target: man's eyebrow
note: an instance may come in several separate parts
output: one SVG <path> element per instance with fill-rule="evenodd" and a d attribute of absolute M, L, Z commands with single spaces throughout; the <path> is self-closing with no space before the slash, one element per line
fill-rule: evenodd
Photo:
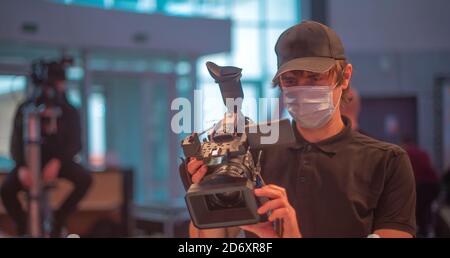
<path fill-rule="evenodd" d="M 296 76 L 292 75 L 282 75 L 279 77 L 283 80 L 287 80 L 296 79 Z"/>
<path fill-rule="evenodd" d="M 306 77 L 310 78 L 313 77 L 321 77 L 326 75 L 327 74 L 317 73 L 309 73 L 305 75 L 307 76 Z"/>

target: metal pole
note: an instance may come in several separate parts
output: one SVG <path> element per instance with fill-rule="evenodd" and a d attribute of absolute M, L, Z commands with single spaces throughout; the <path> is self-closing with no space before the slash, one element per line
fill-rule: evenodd
<path fill-rule="evenodd" d="M 40 116 L 38 108 L 33 104 L 31 104 L 25 108 L 24 117 L 24 139 L 25 145 L 26 163 L 31 175 L 32 184 L 30 188 L 29 199 L 29 232 L 31 237 L 42 237 L 41 219 L 40 212 L 41 181 L 41 160 L 40 145 L 41 141 L 40 122 Z"/>

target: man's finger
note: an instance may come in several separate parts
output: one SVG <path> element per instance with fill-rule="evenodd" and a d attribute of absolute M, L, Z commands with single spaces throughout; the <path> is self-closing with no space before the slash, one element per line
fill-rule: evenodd
<path fill-rule="evenodd" d="M 188 163 L 187 168 L 188 172 L 192 175 L 195 174 L 196 171 L 203 165 L 203 161 L 201 160 L 192 160 Z"/>
<path fill-rule="evenodd" d="M 283 193 L 270 187 L 264 186 L 264 187 L 257 189 L 255 189 L 255 195 L 261 197 L 267 197 L 271 199 L 283 198 L 284 197 Z"/>
<path fill-rule="evenodd" d="M 271 200 L 265 203 L 257 210 L 259 214 L 263 214 L 269 212 L 267 211 L 273 210 L 284 207 L 286 207 L 286 202 L 285 200 L 281 198 L 276 198 L 278 199 Z"/>
<path fill-rule="evenodd" d="M 285 189 L 276 185 L 270 184 L 268 185 L 266 185 L 261 188 L 262 189 L 269 189 L 278 193 L 282 196 L 286 196 L 287 198 L 287 194 Z"/>
<path fill-rule="evenodd" d="M 272 222 L 276 219 L 283 219 L 288 220 L 289 210 L 286 208 L 281 208 L 274 210 L 270 216 L 269 216 L 268 220 L 271 222 Z"/>
<path fill-rule="evenodd" d="M 285 188 L 272 184 L 268 184 L 270 185 L 267 185 L 267 187 L 275 190 L 278 191 L 284 195 L 287 196 L 287 194 Z"/>
<path fill-rule="evenodd" d="M 270 184 L 263 187 L 265 189 L 269 189 L 278 193 L 282 196 L 288 197 L 287 196 L 287 194 L 284 188 L 278 186 L 276 185 Z"/>
<path fill-rule="evenodd" d="M 198 169 L 196 173 L 192 176 L 192 181 L 193 183 L 197 183 L 200 182 L 200 181 L 206 173 L 207 172 L 207 168 L 206 165 L 204 165 Z"/>

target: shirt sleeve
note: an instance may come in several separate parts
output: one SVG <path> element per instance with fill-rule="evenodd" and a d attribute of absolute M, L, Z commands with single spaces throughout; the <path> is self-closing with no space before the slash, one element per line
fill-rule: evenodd
<path fill-rule="evenodd" d="M 416 235 L 416 220 L 415 216 L 416 208 L 416 192 L 414 175 L 410 160 L 405 151 L 400 151 L 392 155 L 387 163 L 384 187 L 377 204 L 374 215 L 374 220 L 373 231 L 380 229 L 393 229 L 403 231 L 409 233 L 414 236 Z"/>

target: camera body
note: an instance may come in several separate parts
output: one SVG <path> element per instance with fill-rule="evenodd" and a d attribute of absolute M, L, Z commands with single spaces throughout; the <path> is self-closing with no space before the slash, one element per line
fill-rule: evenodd
<path fill-rule="evenodd" d="M 30 76 L 34 87 L 29 98 L 37 105 L 43 104 L 48 107 L 55 106 L 59 106 L 61 103 L 61 94 L 58 93 L 57 84 L 58 81 L 66 81 L 66 67 L 73 64 L 73 59 L 68 57 L 64 57 L 59 60 L 55 61 L 48 61 L 44 59 L 39 59 L 34 61 L 31 66 L 31 72 Z"/>
<path fill-rule="evenodd" d="M 35 86 L 40 86 L 47 85 L 49 86 L 54 85 L 55 81 L 62 80 L 66 80 L 65 72 L 67 66 L 73 64 L 73 59 L 69 57 L 64 57 L 59 60 L 55 61 L 48 61 L 44 59 L 39 59 L 32 62 L 31 69 L 31 77 L 32 81 Z"/>
<path fill-rule="evenodd" d="M 223 101 L 227 108 L 224 118 L 212 129 L 204 140 L 200 141 L 199 134 L 194 133 L 182 140 L 181 145 L 185 156 L 189 161 L 192 157 L 203 161 L 208 170 L 200 182 L 192 184 L 187 191 L 185 199 L 193 224 L 198 228 L 215 228 L 254 224 L 267 220 L 267 214 L 259 215 L 256 209 L 269 199 L 255 196 L 254 189 L 262 187 L 264 182 L 261 176 L 261 169 L 260 162 L 263 146 L 261 138 L 265 134 L 258 131 L 259 125 L 254 124 L 240 112 L 243 95 L 240 79 L 241 75 L 241 69 L 234 67 L 221 67 L 211 62 L 207 62 L 208 71 L 219 85 Z M 288 119 L 273 122 L 279 129 L 281 134 L 276 144 L 292 144 L 295 140 L 289 120 Z M 233 100 L 233 105 L 228 106 L 228 99 Z"/>
<path fill-rule="evenodd" d="M 192 184 L 187 193 L 185 199 L 194 225 L 199 228 L 214 228 L 235 226 L 258 223 L 267 220 L 267 215 L 262 216 L 256 212 L 257 208 L 267 201 L 265 198 L 259 198 L 254 195 L 254 189 L 263 185 L 259 172 L 258 164 L 254 162 L 247 139 L 247 133 L 223 133 L 217 134 L 217 131 L 212 131 L 216 133 L 208 136 L 209 139 L 201 143 L 198 134 L 195 133 L 185 138 L 182 142 L 182 146 L 184 153 L 187 158 L 195 158 L 199 160 L 203 160 L 209 170 L 198 184 Z"/>

